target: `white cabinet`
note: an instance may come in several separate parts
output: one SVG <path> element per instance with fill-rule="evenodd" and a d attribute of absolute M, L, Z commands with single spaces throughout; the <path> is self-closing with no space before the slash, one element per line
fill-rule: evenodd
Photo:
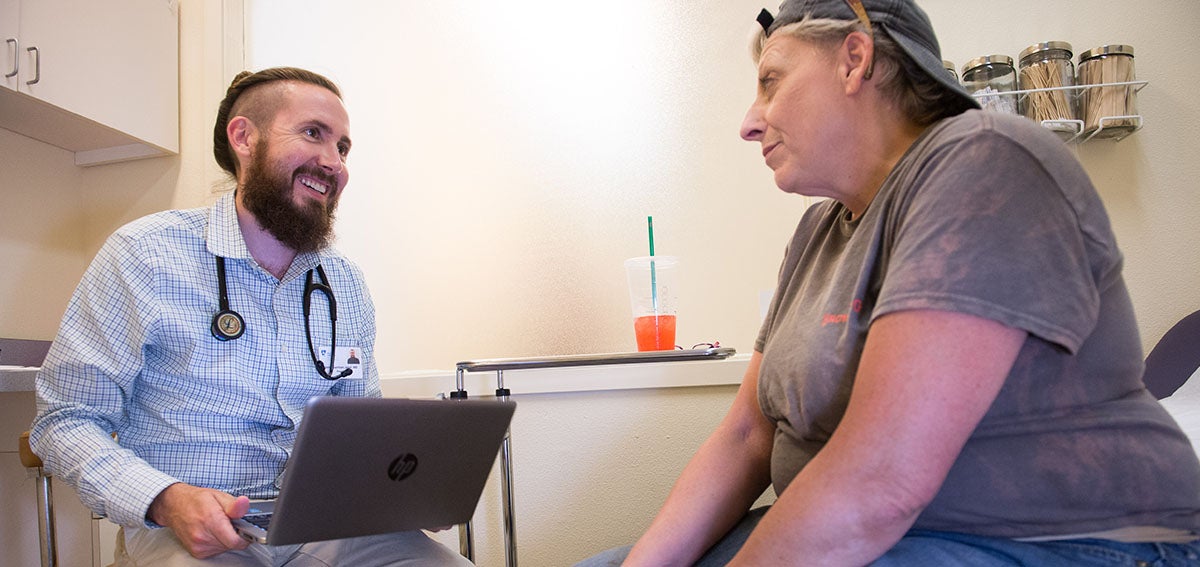
<path fill-rule="evenodd" d="M 0 39 L 4 39 L 3 86 L 0 90 L 0 126 L 76 153 L 77 165 L 91 165 L 179 152 L 178 71 L 178 0 L 0 0 Z"/>
<path fill-rule="evenodd" d="M 6 41 L 0 53 L 4 56 L 3 63 L 0 67 L 0 86 L 15 90 L 19 80 L 16 68 L 20 58 L 18 35 L 19 6 L 16 0 L 0 0 L 0 40 Z"/>

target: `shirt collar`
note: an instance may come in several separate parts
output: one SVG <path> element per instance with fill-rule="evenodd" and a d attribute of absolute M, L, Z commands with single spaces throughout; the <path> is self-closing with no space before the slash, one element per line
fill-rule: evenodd
<path fill-rule="evenodd" d="M 234 192 L 230 191 L 215 202 L 210 209 L 209 221 L 206 230 L 207 246 L 210 253 L 227 258 L 254 261 L 246 245 L 237 219 Z M 285 281 L 314 268 L 321 262 L 321 251 L 297 254 L 284 278 Z"/>
<path fill-rule="evenodd" d="M 209 221 L 206 228 L 206 238 L 208 250 L 214 255 L 227 258 L 250 259 L 251 255 L 246 245 L 237 220 L 234 197 L 234 192 L 230 191 L 215 202 L 210 208 Z"/>

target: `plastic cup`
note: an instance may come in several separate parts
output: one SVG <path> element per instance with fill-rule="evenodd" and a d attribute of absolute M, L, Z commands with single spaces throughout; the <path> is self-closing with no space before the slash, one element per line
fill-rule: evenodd
<path fill-rule="evenodd" d="M 675 346 L 676 310 L 677 299 L 675 285 L 678 274 L 678 258 L 671 256 L 644 256 L 626 260 L 625 265 L 627 273 L 636 341 L 638 351 L 673 350 Z"/>

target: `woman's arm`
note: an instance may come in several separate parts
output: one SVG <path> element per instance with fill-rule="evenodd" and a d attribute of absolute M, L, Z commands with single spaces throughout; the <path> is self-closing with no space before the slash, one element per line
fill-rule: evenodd
<path fill-rule="evenodd" d="M 757 398 L 757 377 L 762 354 L 754 352 L 732 406 L 726 416 L 688 464 L 674 486 L 666 502 L 648 530 L 639 540 L 625 562 L 625 566 L 646 565 L 660 566 L 677 565 L 690 565 L 734 525 L 769 484 L 769 467 L 775 426 L 762 415 Z"/>
<path fill-rule="evenodd" d="M 874 560 L 893 547 L 937 493 L 961 449 L 994 400 L 1009 373 L 1026 333 L 987 319 L 945 311 L 904 311 L 881 316 L 870 328 L 847 411 L 827 445 L 791 483 L 753 533 L 731 566 L 762 565 L 862 565 Z"/>

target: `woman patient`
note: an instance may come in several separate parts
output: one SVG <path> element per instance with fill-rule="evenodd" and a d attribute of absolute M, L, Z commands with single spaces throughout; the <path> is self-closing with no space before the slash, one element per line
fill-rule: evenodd
<path fill-rule="evenodd" d="M 1101 200 L 1069 149 L 1051 133 L 1023 117 L 983 112 L 943 69 L 939 47 L 927 16 L 910 0 L 788 0 L 774 18 L 764 11 L 757 59 L 758 91 L 741 127 L 742 138 L 761 144 L 764 159 L 784 192 L 829 198 L 805 212 L 785 253 L 776 293 L 732 409 L 685 469 L 650 528 L 632 548 L 612 550 L 582 563 L 588 565 L 1195 565 L 1200 562 L 1200 465 L 1186 437 L 1142 384 L 1142 352 L 1131 301 L 1121 274 L 1122 259 Z M 769 484 L 779 497 L 769 510 L 746 511 Z"/>

